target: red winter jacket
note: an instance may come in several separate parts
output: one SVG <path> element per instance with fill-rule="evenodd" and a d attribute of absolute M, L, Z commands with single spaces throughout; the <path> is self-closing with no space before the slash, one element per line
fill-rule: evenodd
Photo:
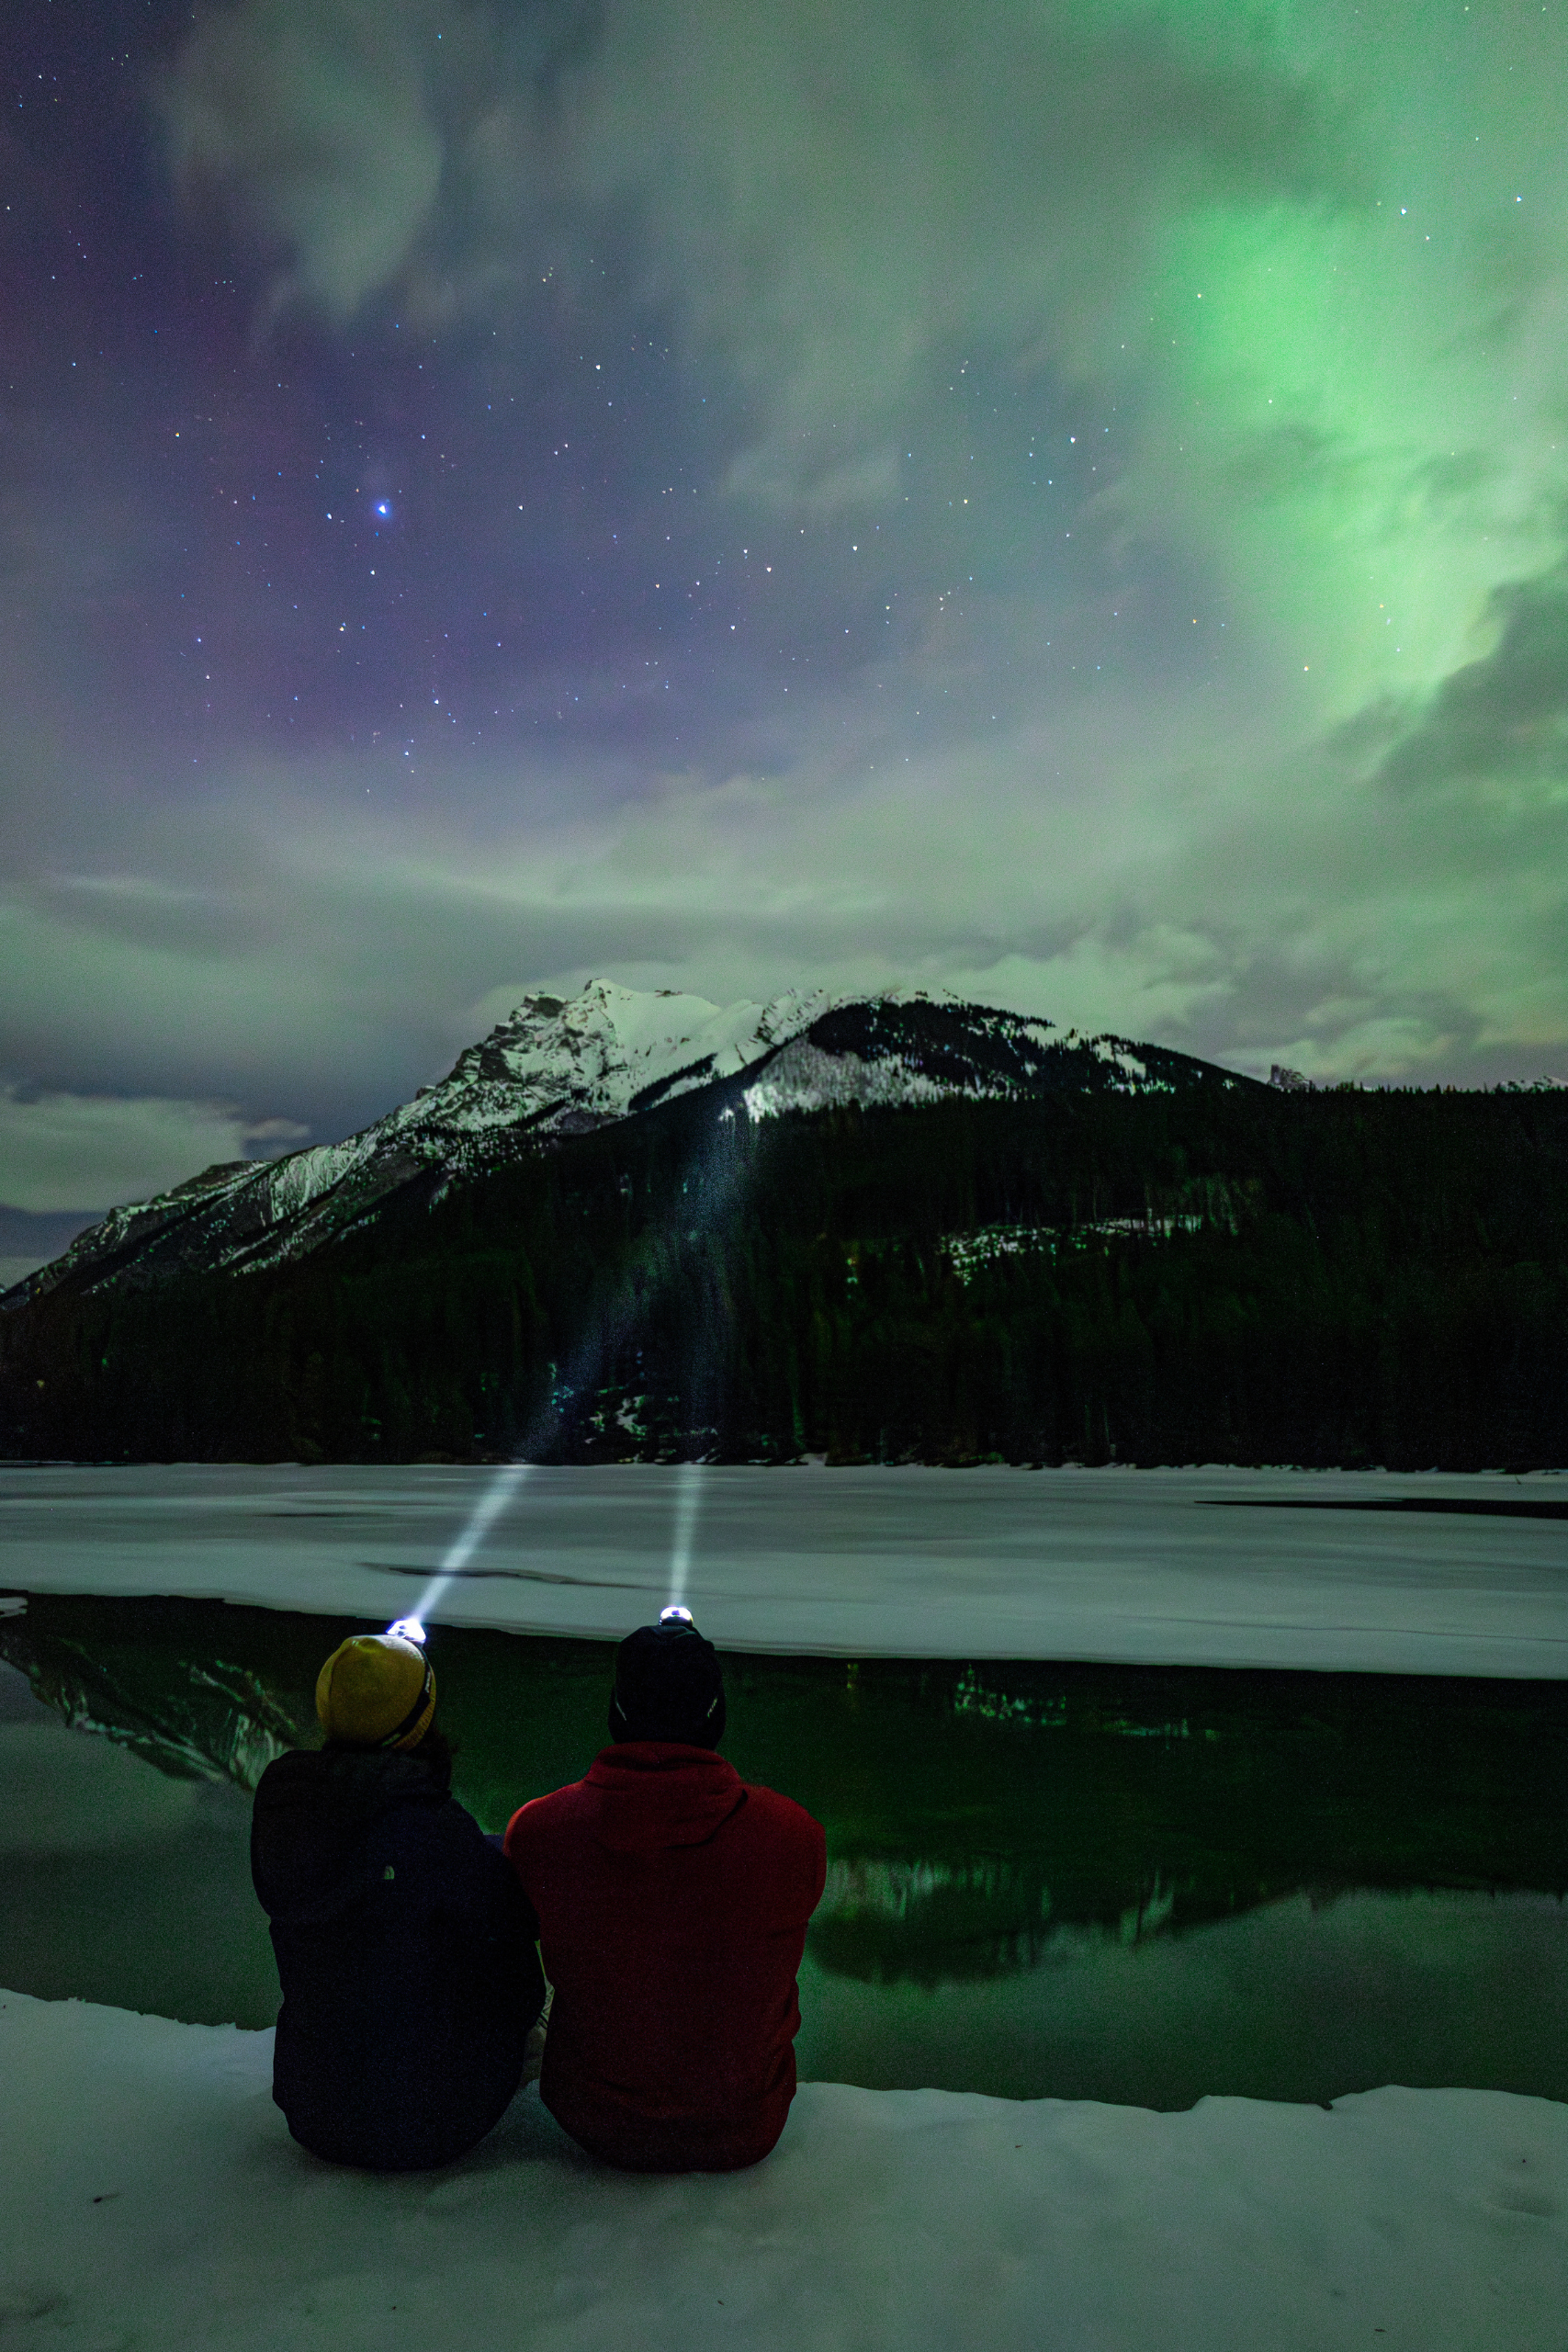
<path fill-rule="evenodd" d="M 808 1921 L 825 1885 L 825 1838 L 820 1826 L 796 1804 L 767 1789 L 743 1784 L 732 1766 L 711 1751 L 681 1744 L 623 1743 L 602 1751 L 583 1781 L 524 1805 L 509 1823 L 504 1848 L 537 1912 L 544 1964 L 554 1991 L 540 2086 L 546 2105 L 580 2144 L 609 2163 L 639 2170 L 728 2170 L 767 2155 L 781 2132 L 795 2086 L 793 2039 L 800 2022 L 795 1981 Z"/>

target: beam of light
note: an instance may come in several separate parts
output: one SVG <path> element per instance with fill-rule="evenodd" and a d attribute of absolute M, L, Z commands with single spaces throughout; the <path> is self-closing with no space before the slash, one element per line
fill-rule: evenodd
<path fill-rule="evenodd" d="M 700 1500 L 701 1465 L 694 1461 L 682 1464 L 678 1476 L 675 1522 L 671 1558 L 670 1607 L 683 1603 L 689 1579 L 693 1548 Z"/>
<path fill-rule="evenodd" d="M 548 1443 L 558 1408 L 547 1407 L 524 1442 L 524 1458 L 502 1466 L 420 1597 L 413 1611 L 394 1621 L 386 1630 L 422 1645 L 426 1636 L 425 1621 L 513 1498 L 532 1466 L 530 1455 Z M 628 1279 L 604 1329 L 581 1348 L 557 1394 L 575 1395 L 606 1366 L 648 1305 Z M 680 1467 L 671 1553 L 670 1607 L 681 1607 L 689 1579 L 694 1534 L 699 1511 L 701 1464 L 688 1461 Z M 709 1226 L 731 1212 L 747 1181 L 743 1160 L 725 1150 L 725 1165 L 713 1182 L 711 1156 L 702 1155 L 695 1166 L 701 1216 Z M 732 1109 L 720 1114 L 718 1137 L 729 1139 L 736 1115 Z M 694 1213 L 689 1203 L 682 1207 L 682 1221 Z"/>
<path fill-rule="evenodd" d="M 437 1571 L 421 1595 L 413 1612 L 392 1623 L 388 1631 L 421 1644 L 425 1638 L 424 1621 L 438 1603 L 449 1583 L 460 1573 L 510 1504 L 533 1465 L 525 1462 L 512 1462 L 500 1468 L 446 1554 Z"/>

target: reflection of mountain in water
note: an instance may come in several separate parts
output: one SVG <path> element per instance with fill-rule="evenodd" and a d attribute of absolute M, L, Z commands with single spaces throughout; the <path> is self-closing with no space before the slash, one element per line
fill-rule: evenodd
<path fill-rule="evenodd" d="M 863 1982 L 984 1979 L 1170 1934 L 1305 1890 L 1316 1903 L 1355 1889 L 1463 1888 L 1568 1891 L 1568 1684 L 1131 1668 L 795 1660 L 730 1657 L 730 1756 L 744 1775 L 786 1791 L 828 1827 L 830 1874 L 811 1937 L 818 1964 Z M 45 1597 L 0 1624 L 0 1650 L 71 1723 L 105 1733 L 169 1772 L 253 1785 L 271 1756 L 314 1735 L 313 1686 L 320 1661 L 351 1626 L 335 1621 L 181 1600 L 106 1601 Z M 518 1802 L 579 1775 L 604 1739 L 609 1646 L 438 1629 L 431 1638 L 444 1726 L 457 1744 L 457 1790 L 488 1829 L 501 1826 Z"/>
<path fill-rule="evenodd" d="M 35 1605 L 27 1614 L 0 1623 L 0 1655 L 27 1672 L 37 1695 L 74 1728 L 106 1736 L 175 1778 L 226 1781 L 252 1790 L 273 1758 L 301 1740 L 303 1724 L 298 1708 L 280 1702 L 254 1668 L 227 1655 L 187 1656 L 177 1643 L 159 1639 L 153 1625 L 144 1625 L 140 1638 L 103 1638 L 90 1613 L 85 1624 L 73 1623 L 82 1604 L 67 1604 L 67 1624 L 51 1631 L 50 1604 Z"/>
<path fill-rule="evenodd" d="M 792 1666 L 739 1660 L 733 1721 L 754 1736 L 741 1704 L 773 1684 L 779 1730 L 787 1719 L 782 1686 L 794 1678 L 788 1736 L 747 1764 L 807 1803 L 829 1826 L 830 1880 L 811 1936 L 818 1962 L 863 1981 L 937 1984 L 1082 1960 L 1110 1944 L 1136 1945 L 1304 1892 L 1315 1905 L 1357 1889 L 1568 1889 L 1568 1685 L 1390 1677 L 1010 1664 Z"/>

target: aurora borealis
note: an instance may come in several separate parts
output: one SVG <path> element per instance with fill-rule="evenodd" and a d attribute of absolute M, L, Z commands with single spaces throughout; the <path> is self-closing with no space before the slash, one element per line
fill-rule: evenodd
<path fill-rule="evenodd" d="M 1179 1046 L 1256 1072 L 1281 1060 L 1325 1079 L 1476 1083 L 1568 1070 L 1568 15 L 1551 5 L 1178 6 L 874 0 L 863 10 L 663 0 L 107 0 L 76 8 L 5 8 L 0 743 L 0 1202 L 39 1221 L 152 1191 L 213 1159 L 344 1133 L 433 1076 L 529 987 L 610 977 L 717 998 L 911 982 Z"/>

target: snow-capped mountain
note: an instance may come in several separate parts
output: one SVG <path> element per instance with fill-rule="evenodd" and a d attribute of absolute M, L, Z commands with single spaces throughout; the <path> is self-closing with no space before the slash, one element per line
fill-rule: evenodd
<path fill-rule="evenodd" d="M 809 990 L 720 1008 L 697 996 L 630 990 L 599 978 L 572 1000 L 530 995 L 484 1039 L 465 1050 L 447 1077 L 341 1144 L 308 1148 L 272 1161 L 219 1164 L 148 1202 L 116 1209 L 0 1302 L 16 1307 L 66 1283 L 88 1290 L 114 1278 L 150 1283 L 197 1270 L 254 1271 L 303 1256 L 373 1215 L 378 1204 L 416 1182 L 434 1182 L 431 1198 L 543 1142 L 642 1114 L 705 1087 L 718 1091 L 718 1110 L 743 1110 L 751 1120 L 857 1104 L 869 1108 L 915 1106 L 956 1094 L 976 1098 L 1107 1089 L 1143 1092 L 1208 1083 L 1247 1083 L 1180 1054 L 1110 1036 L 1082 1038 L 1050 1023 L 918 990 L 855 1000 Z"/>

